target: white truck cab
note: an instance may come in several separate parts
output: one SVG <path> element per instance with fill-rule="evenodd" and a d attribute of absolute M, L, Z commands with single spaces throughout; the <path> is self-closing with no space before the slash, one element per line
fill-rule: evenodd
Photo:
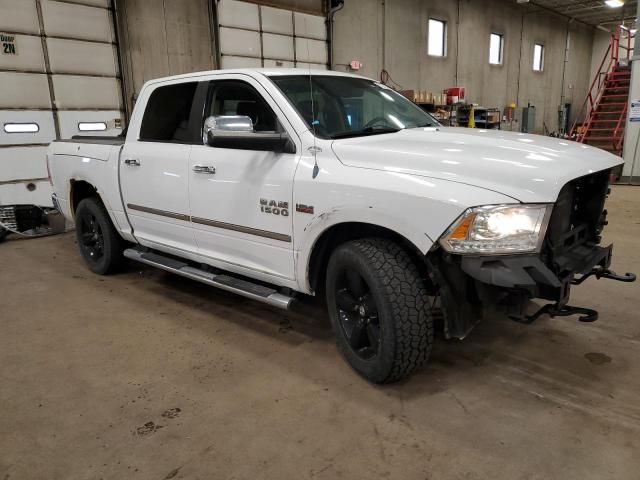
<path fill-rule="evenodd" d="M 482 317 L 484 308 L 505 303 L 514 319 L 530 323 L 538 314 L 562 315 L 581 314 L 583 322 L 597 319 L 597 311 L 567 305 L 570 286 L 592 276 L 633 282 L 634 275 L 618 276 L 609 270 L 612 247 L 600 247 L 600 232 L 606 223 L 604 207 L 610 172 L 622 159 L 593 147 L 546 137 L 507 132 L 442 127 L 435 119 L 395 91 L 378 82 L 355 75 L 294 69 L 248 69 L 194 73 L 150 81 L 143 85 L 125 136 L 109 138 L 80 137 L 52 143 L 47 155 L 57 208 L 75 223 L 80 250 L 90 269 L 101 274 L 112 272 L 126 257 L 282 308 L 289 309 L 296 296 L 324 294 L 340 350 L 356 371 L 374 383 L 401 380 L 427 359 L 433 340 L 433 304 L 441 305 L 447 337 L 463 338 Z M 525 316 L 523 306 L 531 297 L 552 301 L 534 316 Z"/>

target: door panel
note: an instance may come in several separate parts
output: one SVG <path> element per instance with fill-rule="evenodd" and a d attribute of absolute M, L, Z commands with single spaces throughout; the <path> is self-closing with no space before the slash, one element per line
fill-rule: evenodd
<path fill-rule="evenodd" d="M 5 174 L 3 181 L 11 182 L 26 179 L 47 179 L 47 166 L 40 161 L 41 156 L 46 156 L 47 146 L 35 146 L 23 145 L 25 146 L 15 147 L 10 149 L 6 148 L 0 148 L 0 163 L 4 164 L 12 161 L 12 169 Z"/>
<path fill-rule="evenodd" d="M 294 154 L 210 147 L 205 145 L 193 145 L 190 158 L 190 188 L 192 224 L 199 251 L 202 255 L 235 265 L 247 267 L 261 273 L 293 280 L 294 272 L 292 233 L 292 198 L 293 178 L 299 155 Z M 232 115 L 237 114 L 251 116 L 257 131 L 268 131 L 282 128 L 282 124 L 273 112 L 277 110 L 259 84 L 252 80 L 243 81 L 224 80 L 211 83 L 210 99 L 205 109 L 205 115 L 216 114 Z M 215 167 L 215 173 L 197 173 L 194 169 L 201 166 Z"/>
<path fill-rule="evenodd" d="M 268 32 L 282 34 L 290 36 L 294 35 L 292 19 L 292 12 L 288 10 L 266 6 L 260 6 L 261 11 L 261 15 L 260 19 L 263 32 Z"/>
<path fill-rule="evenodd" d="M 196 94 L 198 83 L 191 81 L 177 81 L 150 87 L 141 94 L 141 104 L 146 106 L 140 123 L 138 141 L 128 136 L 120 156 L 120 174 L 124 204 L 134 231 L 133 235 L 143 243 L 154 242 L 153 247 L 169 247 L 194 253 L 196 247 L 189 217 L 189 158 L 192 145 L 197 140 L 201 141 L 200 126 L 204 98 Z M 206 84 L 200 89 L 206 93 Z"/>
<path fill-rule="evenodd" d="M 4 110 L 0 109 L 0 145 L 30 145 L 39 144 L 46 145 L 55 139 L 55 133 L 54 120 L 52 112 L 47 110 Z M 11 157 L 11 152 L 7 150 L 7 158 Z M 19 131 L 12 131 L 12 126 L 16 127 Z M 27 127 L 30 127 L 29 131 L 24 131 Z M 11 169 L 7 168 L 7 173 Z"/>
<path fill-rule="evenodd" d="M 260 36 L 258 32 L 230 28 L 220 27 L 220 42 L 222 55 L 237 55 L 249 57 L 261 57 Z"/>
<path fill-rule="evenodd" d="M 297 159 L 296 154 L 278 154 L 271 152 L 262 152 L 214 148 L 206 146 L 193 146 L 190 161 L 191 170 L 196 165 L 214 166 L 217 172 L 213 175 L 191 172 L 191 212 L 194 231 L 199 251 L 203 255 L 250 268 L 268 274 L 293 279 L 294 274 L 293 263 L 291 185 Z M 260 201 L 275 202 L 278 206 L 264 208 Z M 277 211 L 278 214 L 265 212 L 265 210 Z"/>
<path fill-rule="evenodd" d="M 53 38 L 47 38 L 47 48 L 51 71 L 55 74 L 68 74 L 66 73 L 101 76 L 116 78 L 119 74 L 117 62 L 117 52 L 112 44 Z"/>
<path fill-rule="evenodd" d="M 0 70 L 13 70 L 23 72 L 45 72 L 44 58 L 41 38 L 37 36 L 15 34 L 15 45 L 18 45 L 18 50 L 16 55 L 10 55 L 4 54 L 4 49 L 0 50 Z M 4 88 L 9 88 L 7 84 Z"/>
<path fill-rule="evenodd" d="M 326 40 L 327 32 L 326 21 L 322 16 L 314 15 L 298 12 L 294 12 L 294 20 L 296 37 L 311 38 L 321 40 Z"/>
<path fill-rule="evenodd" d="M 126 210 L 136 238 L 189 251 L 195 248 L 192 231 L 189 220 L 188 173 L 188 161 L 191 145 L 145 142 L 127 142 L 121 154 L 120 165 L 122 192 Z M 139 165 L 130 162 L 139 161 Z"/>
<path fill-rule="evenodd" d="M 122 105 L 122 101 L 120 93 L 119 80 L 115 78 L 89 77 L 77 75 L 53 75 L 52 80 L 57 104 L 60 109 L 91 109 L 91 107 L 99 109 L 120 109 Z"/>
<path fill-rule="evenodd" d="M 110 43 L 115 40 L 115 31 L 110 10 L 102 8 L 49 0 L 42 3 L 42 14 L 48 36 L 64 38 L 68 37 L 99 42 Z"/>
<path fill-rule="evenodd" d="M 309 63 L 322 65 L 326 66 L 328 58 L 326 42 L 317 40 L 302 38 L 296 38 L 295 43 L 296 57 L 299 67 L 301 63 Z"/>
<path fill-rule="evenodd" d="M 12 72 L 9 71 L 5 72 L 0 72 L 0 84 L 4 86 L 0 90 L 0 108 L 17 109 L 47 109 L 51 108 L 51 102 L 49 93 L 47 77 L 43 74 Z"/>
<path fill-rule="evenodd" d="M 40 34 L 40 29 L 38 23 L 38 16 L 36 8 L 35 0 L 0 0 L 0 11 L 3 13 L 0 16 L 0 31 L 8 33 L 10 32 L 34 34 Z"/>

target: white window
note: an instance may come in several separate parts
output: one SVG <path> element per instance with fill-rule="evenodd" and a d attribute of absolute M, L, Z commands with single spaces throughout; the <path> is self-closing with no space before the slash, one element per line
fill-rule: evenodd
<path fill-rule="evenodd" d="M 4 131 L 7 133 L 36 133 L 40 130 L 38 124 L 34 123 L 4 123 Z"/>
<path fill-rule="evenodd" d="M 490 42 L 489 63 L 495 65 L 502 65 L 503 61 L 504 36 L 501 34 L 491 33 L 490 38 Z"/>
<path fill-rule="evenodd" d="M 446 38 L 447 30 L 445 21 L 434 19 L 429 19 L 428 30 L 428 54 L 434 56 L 439 56 L 443 57 L 446 56 Z"/>
<path fill-rule="evenodd" d="M 107 126 L 105 122 L 80 122 L 78 125 L 78 130 L 83 132 L 90 131 L 105 131 L 107 130 Z"/>
<path fill-rule="evenodd" d="M 539 72 L 543 71 L 544 65 L 544 45 L 540 44 L 534 44 L 533 66 L 533 70 Z"/>

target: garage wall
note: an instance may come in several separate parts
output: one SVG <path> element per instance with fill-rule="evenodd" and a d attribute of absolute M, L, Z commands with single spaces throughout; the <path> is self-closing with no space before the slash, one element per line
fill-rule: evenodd
<path fill-rule="evenodd" d="M 297 12 L 308 13 L 323 16 L 326 12 L 326 4 L 324 0 L 245 0 L 248 2 L 285 9 L 297 11 Z"/>
<path fill-rule="evenodd" d="M 508 0 L 431 0 L 427 2 L 420 0 L 360 0 L 345 2 L 344 9 L 336 14 L 334 28 L 334 69 L 348 71 L 348 63 L 355 58 L 364 63 L 361 73 L 378 79 L 383 68 L 389 72 L 393 80 L 405 88 L 424 89 L 436 92 L 451 86 L 465 86 L 468 100 L 488 106 L 503 108 L 512 101 L 523 107 L 530 103 L 537 108 L 536 129 L 542 131 L 544 121 L 550 130 L 557 130 L 558 105 L 570 101 L 574 106 L 573 115 L 583 100 L 590 81 L 591 53 L 594 29 L 549 13 L 518 5 Z M 443 58 L 427 56 L 427 25 L 430 17 L 448 21 L 447 56 Z M 503 33 L 505 41 L 504 60 L 500 67 L 488 64 L 490 32 Z M 542 73 L 532 70 L 534 41 L 545 44 L 545 67 Z M 568 33 L 569 37 L 569 52 L 565 70 L 564 65 Z"/>
<path fill-rule="evenodd" d="M 572 107 L 570 122 L 574 121 L 584 100 L 591 81 L 590 66 L 594 29 L 578 23 L 570 23 L 566 20 L 543 12 L 525 14 L 519 81 L 520 88 L 517 103 L 524 106 L 530 103 L 537 107 L 537 130 L 542 131 L 542 120 L 551 132 L 558 129 L 558 106 L 564 103 L 570 103 Z M 533 43 L 543 43 L 545 47 L 545 69 L 542 73 L 532 71 Z"/>
<path fill-rule="evenodd" d="M 310 67 L 316 69 L 326 69 L 328 59 L 326 19 L 322 13 L 316 14 L 285 8 L 234 0 L 217 0 L 217 14 L 220 48 L 221 68 L 268 67 Z M 311 2 L 306 2 L 305 6 L 310 7 Z M 321 6 L 321 2 L 317 2 L 317 6 Z"/>
<path fill-rule="evenodd" d="M 120 133 L 122 125 L 122 101 L 118 55 L 110 0 L 0 0 L 0 32 L 11 39 L 14 48 L 1 50 L 0 61 L 0 205 L 27 204 L 51 206 L 51 189 L 47 177 L 45 152 L 48 143 L 57 138 L 69 138 L 75 134 L 114 135 Z"/>
<path fill-rule="evenodd" d="M 327 58 L 326 29 L 323 0 L 273 0 L 269 1 L 203 0 L 115 0 L 125 87 L 125 108 L 130 115 L 136 97 L 145 82 L 154 78 L 218 68 L 218 55 L 222 68 L 290 66 L 305 66 L 310 64 L 314 68 L 326 68 Z M 215 35 L 217 22 L 219 36 Z"/>
<path fill-rule="evenodd" d="M 148 80 L 160 77 L 197 71 L 210 70 L 216 67 L 214 41 L 212 33 L 210 5 L 209 0 L 116 0 L 118 30 L 120 38 L 125 84 L 125 95 L 127 112 L 131 111 L 134 100 L 143 84 Z"/>

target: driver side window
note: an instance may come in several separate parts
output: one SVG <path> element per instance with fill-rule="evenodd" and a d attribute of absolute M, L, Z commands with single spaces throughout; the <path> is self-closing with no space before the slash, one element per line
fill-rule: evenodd
<path fill-rule="evenodd" d="M 211 82 L 209 97 L 205 110 L 205 118 L 211 116 L 224 116 L 237 115 L 250 117 L 253 123 L 254 131 L 259 132 L 274 132 L 281 131 L 276 116 L 269 106 L 259 93 L 252 86 L 242 81 L 227 80 Z"/>

